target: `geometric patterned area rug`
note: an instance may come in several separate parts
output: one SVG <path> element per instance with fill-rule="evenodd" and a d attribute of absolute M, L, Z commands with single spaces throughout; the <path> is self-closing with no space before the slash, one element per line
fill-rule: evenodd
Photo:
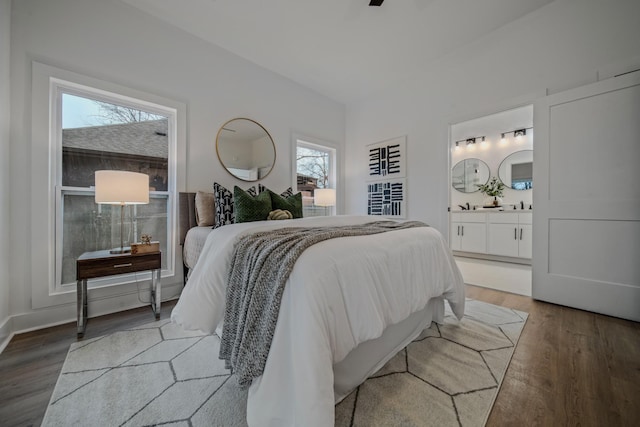
<path fill-rule="evenodd" d="M 219 337 L 183 330 L 167 319 L 72 344 L 53 392 L 42 426 L 146 426 L 150 425 L 189 426 L 246 426 L 246 391 L 240 390 L 222 361 L 218 359 Z M 464 319 L 458 322 L 447 308 L 443 324 L 433 324 L 382 368 L 336 406 L 335 426 L 484 426 L 527 318 L 527 313 L 467 299 Z"/>

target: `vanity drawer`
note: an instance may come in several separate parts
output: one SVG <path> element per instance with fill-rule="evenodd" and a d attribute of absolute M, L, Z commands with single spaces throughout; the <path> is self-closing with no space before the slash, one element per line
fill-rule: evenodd
<path fill-rule="evenodd" d="M 488 213 L 489 219 L 489 223 L 512 224 L 518 224 L 518 218 L 519 214 L 515 213 Z"/>
<path fill-rule="evenodd" d="M 463 213 L 457 212 L 451 214 L 451 221 L 454 222 L 480 223 L 486 223 L 486 213 Z"/>
<path fill-rule="evenodd" d="M 519 223 L 522 224 L 532 224 L 532 213 L 520 213 L 519 216 Z"/>
<path fill-rule="evenodd" d="M 513 213 L 492 213 L 488 214 L 490 224 L 532 224 L 532 213 L 529 212 L 525 213 Z"/>

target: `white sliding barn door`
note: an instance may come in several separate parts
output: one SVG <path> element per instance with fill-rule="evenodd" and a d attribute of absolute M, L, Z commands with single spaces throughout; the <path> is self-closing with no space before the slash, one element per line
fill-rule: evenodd
<path fill-rule="evenodd" d="M 536 134 L 534 157 L 533 230 L 533 272 L 532 295 L 536 299 L 632 320 L 640 321 L 640 73 L 636 72 L 545 97 L 534 105 L 534 126 Z"/>

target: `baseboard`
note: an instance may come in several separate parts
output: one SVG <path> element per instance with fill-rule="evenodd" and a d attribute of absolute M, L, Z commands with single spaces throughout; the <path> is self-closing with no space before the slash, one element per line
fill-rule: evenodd
<path fill-rule="evenodd" d="M 468 258 L 455 257 L 456 262 L 461 271 L 465 283 L 469 284 L 527 296 L 532 296 L 532 280 L 531 267 L 527 265 L 515 264 Z"/>
<path fill-rule="evenodd" d="M 489 261 L 502 262 L 512 264 L 532 265 L 532 259 L 528 258 L 524 258 L 504 256 L 486 254 L 453 250 L 454 257 L 469 258 Z"/>
<path fill-rule="evenodd" d="M 0 327 L 0 353 L 2 353 L 14 335 L 13 328 L 13 324 L 12 317 L 10 316 L 3 321 Z"/>
<path fill-rule="evenodd" d="M 11 331 L 9 340 L 15 335 L 77 321 L 76 302 L 37 310 L 26 313 L 10 316 L 7 322 Z M 133 290 L 113 297 L 98 299 L 91 299 L 91 292 L 89 292 L 88 313 L 89 318 L 105 315 L 149 305 L 147 301 L 140 301 L 138 290 Z M 178 297 L 183 287 L 182 283 L 162 285 L 163 301 L 174 299 Z M 150 315 L 150 319 L 154 316 Z"/>

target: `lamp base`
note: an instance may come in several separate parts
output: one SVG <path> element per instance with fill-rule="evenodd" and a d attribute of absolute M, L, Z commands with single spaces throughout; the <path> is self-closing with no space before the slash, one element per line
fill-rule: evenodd
<path fill-rule="evenodd" d="M 115 248 L 110 250 L 110 254 L 120 254 L 131 253 L 131 248 L 129 247 L 124 247 L 120 248 Z"/>

